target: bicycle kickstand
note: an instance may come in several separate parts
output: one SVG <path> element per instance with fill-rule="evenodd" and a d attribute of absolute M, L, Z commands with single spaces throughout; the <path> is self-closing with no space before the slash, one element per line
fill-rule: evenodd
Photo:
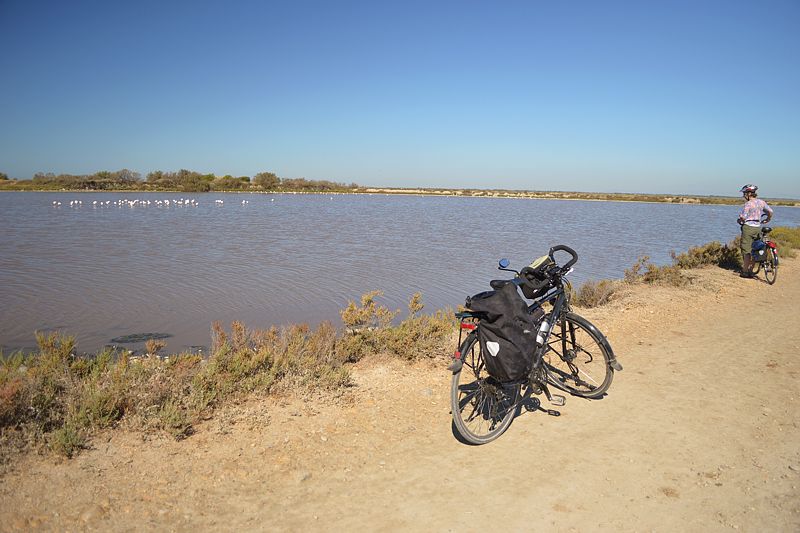
<path fill-rule="evenodd" d="M 545 395 L 550 403 L 555 406 L 564 406 L 566 402 L 565 396 L 558 394 L 551 394 L 546 384 L 543 384 L 542 388 Z"/>

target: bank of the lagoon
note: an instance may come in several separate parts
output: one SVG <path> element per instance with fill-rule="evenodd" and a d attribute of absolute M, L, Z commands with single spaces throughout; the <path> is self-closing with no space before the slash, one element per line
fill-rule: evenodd
<path fill-rule="evenodd" d="M 737 206 L 541 200 L 516 201 L 503 198 L 331 194 L 39 193 L 0 194 L 0 284 L 0 347 L 7 353 L 19 348 L 35 349 L 34 331 L 65 331 L 76 336 L 79 351 L 94 352 L 114 342 L 127 349 L 141 350 L 144 342 L 126 343 L 132 334 L 164 334 L 168 352 L 209 350 L 211 323 L 241 321 L 260 329 L 274 324 L 338 322 L 340 309 L 362 294 L 379 288 L 385 294 L 380 302 L 392 309 L 403 309 L 411 294 L 422 292 L 428 310 L 460 305 L 466 296 L 486 289 L 488 280 L 498 276 L 497 259 L 508 256 L 515 266 L 523 266 L 555 244 L 564 243 L 577 249 L 581 257 L 571 277 L 577 286 L 590 279 L 620 278 L 639 256 L 648 255 L 655 264 L 669 264 L 671 252 L 713 240 L 728 242 L 738 233 Z M 792 226 L 800 225 L 800 210 L 776 206 L 775 224 Z"/>
<path fill-rule="evenodd" d="M 267 393 L 299 388 L 336 390 L 350 385 L 350 366 L 366 357 L 382 355 L 411 362 L 445 357 L 450 351 L 456 324 L 451 308 L 425 314 L 422 295 L 416 293 L 408 303 L 406 316 L 402 319 L 378 301 L 379 291 L 372 291 L 341 309 L 342 328 L 325 321 L 316 328 L 301 324 L 263 329 L 251 328 L 236 320 L 229 327 L 214 323 L 209 358 L 187 353 L 160 357 L 166 345 L 161 339 L 146 339 L 144 353 L 131 359 L 127 353 L 105 350 L 95 356 L 76 356 L 75 338 L 58 332 L 37 334 L 38 352 L 29 355 L 17 354 L 0 361 L 0 443 L 25 445 L 40 440 L 54 451 L 71 456 L 85 446 L 92 433 L 126 420 L 135 427 L 161 430 L 178 437 L 188 436 L 200 419 L 226 403 L 254 392 Z M 708 266 L 735 272 L 740 266 L 737 246 L 711 243 L 675 255 L 671 265 L 627 269 L 624 281 L 603 281 L 603 298 L 598 298 L 594 282 L 577 288 L 572 303 L 577 307 L 594 308 L 625 297 L 631 290 L 646 291 L 646 287 L 665 287 L 677 290 L 693 283 L 693 270 Z M 777 228 L 772 232 L 785 260 L 791 261 L 800 245 L 800 228 Z M 747 290 L 756 280 L 742 280 L 742 290 Z"/>
<path fill-rule="evenodd" d="M 690 282 L 676 286 L 627 281 L 607 306 L 579 310 L 607 335 L 624 370 L 616 374 L 608 395 L 598 402 L 569 397 L 563 407 L 542 403 L 562 416 L 523 408 L 502 438 L 478 450 L 459 443 L 450 431 L 450 373 L 444 368 L 453 349 L 452 337 L 436 346 L 438 319 L 421 315 L 402 327 L 359 329 L 365 336 L 344 340 L 327 328 L 254 332 L 235 324 L 216 333 L 217 349 L 207 363 L 196 357 L 82 360 L 70 357 L 59 338 L 44 338 L 39 361 L 6 361 L 0 368 L 0 442 L 5 460 L 0 487 L 0 521 L 9 529 L 137 529 L 143 526 L 180 530 L 216 528 L 252 529 L 254 522 L 278 529 L 305 529 L 318 523 L 338 529 L 416 526 L 436 529 L 493 527 L 491 515 L 452 511 L 446 486 L 465 487 L 478 476 L 490 485 L 473 498 L 476 509 L 511 505 L 518 511 L 505 520 L 512 529 L 524 529 L 536 521 L 579 530 L 589 522 L 609 531 L 684 527 L 688 522 L 703 530 L 721 529 L 795 531 L 800 523 L 796 406 L 797 344 L 796 303 L 800 297 L 800 262 L 789 258 L 782 263 L 777 285 L 739 278 L 734 271 L 712 266 L 678 272 Z M 742 342 L 742 309 L 763 309 L 767 340 Z M 354 304 L 345 316 L 354 321 L 382 314 L 367 301 Z M 711 256 L 712 246 L 680 258 L 680 265 Z M 546 464 L 547 482 L 530 477 Z M 18 453 L 14 446 L 33 447 L 42 454 Z M 625 454 L 607 453 L 624 441 Z M 508 481 L 524 490 L 508 493 Z M 403 493 L 403 505 L 397 506 L 397 490 Z"/>
<path fill-rule="evenodd" d="M 714 205 L 737 205 L 741 203 L 741 198 L 737 196 L 719 196 L 635 193 L 616 193 L 564 191 L 489 189 L 427 188 L 363 187 L 342 187 L 294 189 L 268 189 L 249 185 L 238 189 L 219 189 L 214 192 L 225 193 L 282 194 L 382 194 L 401 195 L 503 198 L 597 201 Z M 91 189 L 37 188 L 12 181 L 0 182 L 0 191 L 60 192 L 114 192 L 118 193 L 149 192 L 163 192 L 186 193 L 186 190 L 178 189 L 137 187 L 127 188 Z M 791 198 L 774 198 L 764 197 L 771 205 L 791 207 L 800 207 L 800 200 Z M 201 194 L 210 191 L 187 191 L 194 194 Z"/>

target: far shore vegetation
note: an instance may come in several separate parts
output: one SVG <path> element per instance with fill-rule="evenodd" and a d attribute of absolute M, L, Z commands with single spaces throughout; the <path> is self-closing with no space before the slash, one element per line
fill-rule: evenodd
<path fill-rule="evenodd" d="M 344 193 L 416 195 L 575 200 L 650 202 L 684 204 L 715 204 L 736 205 L 742 203 L 742 198 L 738 197 L 655 194 L 552 191 L 460 188 L 414 188 L 370 187 L 353 183 L 347 184 L 324 180 L 311 180 L 303 178 L 281 178 L 273 172 L 260 172 L 252 176 L 218 175 L 183 169 L 174 172 L 158 170 L 149 173 L 143 178 L 139 173 L 126 169 L 115 171 L 101 171 L 85 175 L 37 173 L 29 179 L 9 179 L 7 174 L 0 172 L 0 191 L 109 191 L 142 192 L 298 192 L 319 193 L 335 192 Z M 789 199 L 764 197 L 770 204 L 781 206 L 800 206 L 800 199 Z"/>
<path fill-rule="evenodd" d="M 178 439 L 189 437 L 199 422 L 212 417 L 216 409 L 239 402 L 255 395 L 316 394 L 336 395 L 352 385 L 351 365 L 368 356 L 392 357 L 406 361 L 433 360 L 444 361 L 452 352 L 457 325 L 449 308 L 426 315 L 419 293 L 411 298 L 405 318 L 378 303 L 379 291 L 366 294 L 341 311 L 342 328 L 327 322 L 315 328 L 302 324 L 258 330 L 235 321 L 227 331 L 219 324 L 212 325 L 212 346 L 208 358 L 192 353 L 161 355 L 165 343 L 154 338 L 146 342 L 144 355 L 138 356 L 106 350 L 91 356 L 77 354 L 75 338 L 62 333 L 37 333 L 38 351 L 32 354 L 14 353 L 4 357 L 0 352 L 0 473 L 16 453 L 35 450 L 71 457 L 90 445 L 100 431 L 119 428 L 135 431 L 164 433 Z M 692 282 L 691 269 L 708 265 L 732 270 L 740 267 L 738 241 L 727 244 L 714 242 L 674 254 L 672 264 L 658 267 L 642 256 L 625 274 L 625 279 L 586 283 L 574 292 L 572 302 L 576 307 L 595 307 L 613 302 L 627 285 L 683 286 Z M 778 227 L 770 234 L 779 243 L 782 257 L 794 257 L 800 245 L 800 228 Z"/>

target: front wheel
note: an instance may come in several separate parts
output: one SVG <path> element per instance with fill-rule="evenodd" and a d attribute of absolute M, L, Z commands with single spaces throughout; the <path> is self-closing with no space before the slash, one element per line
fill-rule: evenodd
<path fill-rule="evenodd" d="M 453 374 L 451 390 L 451 407 L 454 426 L 463 439 L 472 444 L 485 444 L 499 437 L 510 426 L 516 410 L 521 388 L 519 384 L 502 384 L 487 374 L 477 335 L 473 332 L 463 342 L 459 349 L 463 363 L 462 368 Z"/>
<path fill-rule="evenodd" d="M 573 395 L 589 398 L 599 398 L 608 390 L 613 378 L 612 364 L 613 354 L 606 340 L 593 324 L 578 315 L 569 313 L 561 317 L 554 327 L 543 357 L 548 374 L 548 381 L 556 387 Z"/>
<path fill-rule="evenodd" d="M 767 258 L 764 262 L 764 273 L 767 283 L 771 285 L 775 283 L 777 276 L 778 265 L 777 258 L 773 249 L 767 249 Z"/>

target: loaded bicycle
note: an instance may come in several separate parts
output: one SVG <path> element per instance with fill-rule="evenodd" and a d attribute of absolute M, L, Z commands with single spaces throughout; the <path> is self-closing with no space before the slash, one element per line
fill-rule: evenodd
<path fill-rule="evenodd" d="M 753 243 L 751 253 L 753 263 L 752 274 L 757 277 L 762 269 L 767 283 L 771 285 L 776 282 L 779 262 L 779 256 L 777 244 L 769 237 L 769 233 L 772 231 L 772 227 L 762 227 L 758 238 Z"/>
<path fill-rule="evenodd" d="M 448 368 L 452 371 L 451 404 L 454 429 L 466 442 L 473 444 L 485 444 L 499 437 L 509 426 L 515 416 L 532 395 L 544 395 L 553 406 L 563 406 L 566 397 L 550 392 L 550 386 L 575 396 L 592 399 L 603 397 L 610 385 L 615 371 L 622 370 L 606 337 L 590 322 L 572 311 L 570 304 L 571 285 L 566 278 L 579 256 L 568 246 L 558 245 L 550 248 L 549 253 L 519 271 L 510 269 L 508 259 L 501 259 L 498 269 L 515 273 L 514 279 L 490 281 L 493 290 L 467 298 L 466 311 L 455 313 L 460 322 L 458 347 Z M 553 255 L 557 252 L 566 252 L 571 258 L 560 266 Z M 517 288 L 533 303 L 529 304 L 518 295 Z"/>

